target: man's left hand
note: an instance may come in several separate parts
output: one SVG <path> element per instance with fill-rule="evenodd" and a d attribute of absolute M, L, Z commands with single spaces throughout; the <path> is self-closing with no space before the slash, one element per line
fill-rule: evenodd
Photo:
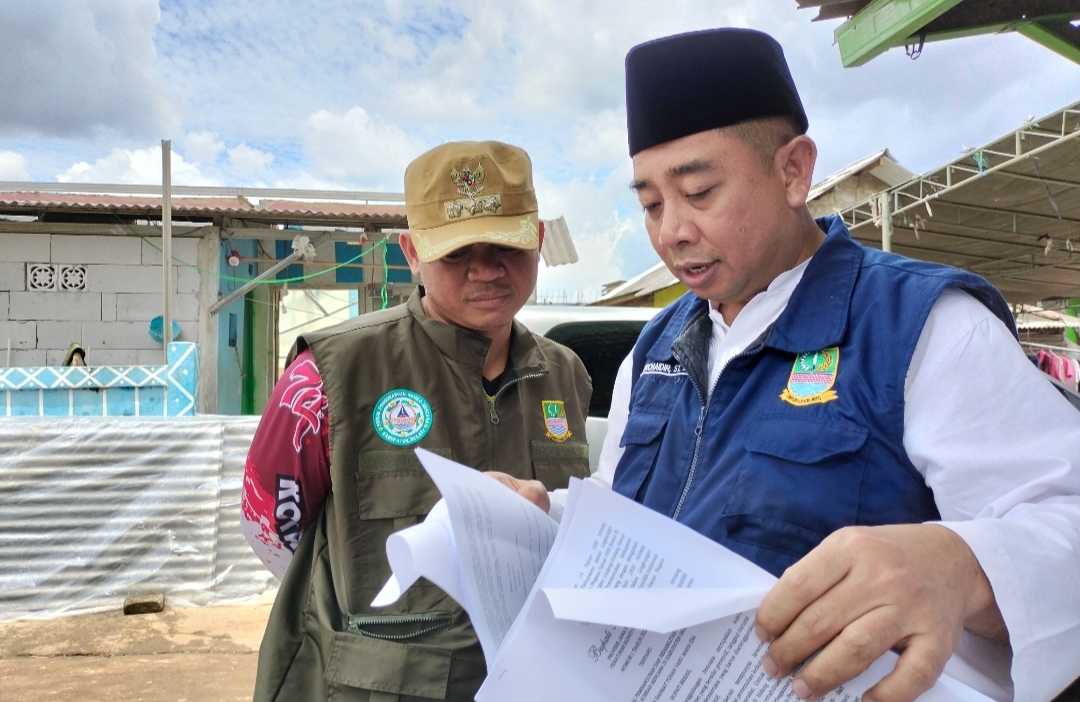
<path fill-rule="evenodd" d="M 857 676 L 885 652 L 895 647 L 900 654 L 894 670 L 864 694 L 866 702 L 910 702 L 933 685 L 958 644 L 965 627 L 986 637 L 1007 641 L 1007 633 L 989 582 L 967 544 L 947 527 L 931 524 L 871 527 L 850 527 L 837 531 L 784 573 L 757 610 L 756 631 L 760 639 L 771 642 L 763 668 L 774 677 L 785 676 L 817 651 L 821 651 L 796 677 L 792 690 L 803 699 L 815 699 Z"/>
<path fill-rule="evenodd" d="M 485 474 L 497 480 L 537 506 L 547 514 L 550 510 L 550 498 L 547 490 L 541 482 L 536 480 L 522 480 L 498 471 L 486 471 Z"/>

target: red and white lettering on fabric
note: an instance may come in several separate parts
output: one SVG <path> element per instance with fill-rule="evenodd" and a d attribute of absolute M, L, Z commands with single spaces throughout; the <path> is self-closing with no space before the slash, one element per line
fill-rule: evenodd
<path fill-rule="evenodd" d="M 304 437 L 310 434 L 317 436 L 321 433 L 325 410 L 325 396 L 321 377 L 312 359 L 299 360 L 288 368 L 289 384 L 283 392 L 279 406 L 289 408 L 296 421 L 293 437 L 293 447 L 296 452 L 300 454 Z"/>
<path fill-rule="evenodd" d="M 309 350 L 299 354 L 274 387 L 249 450 L 245 470 L 241 509 L 241 526 L 247 540 L 255 552 L 278 578 L 282 577 L 302 534 L 326 497 L 331 485 L 329 464 L 328 407 L 321 377 Z"/>

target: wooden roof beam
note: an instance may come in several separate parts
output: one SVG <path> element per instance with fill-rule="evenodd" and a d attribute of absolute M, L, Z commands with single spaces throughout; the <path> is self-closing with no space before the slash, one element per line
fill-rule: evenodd
<path fill-rule="evenodd" d="M 853 67 L 862 65 L 894 46 L 901 44 L 928 24 L 961 2 L 961 0 L 875 0 L 836 30 L 835 37 L 840 49 L 842 62 L 845 67 Z"/>

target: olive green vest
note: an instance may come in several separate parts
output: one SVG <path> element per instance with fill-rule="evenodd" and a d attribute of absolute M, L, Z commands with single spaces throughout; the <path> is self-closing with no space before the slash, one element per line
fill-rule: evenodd
<path fill-rule="evenodd" d="M 482 652 L 466 613 L 440 589 L 422 578 L 392 606 L 375 610 L 369 605 L 391 574 L 385 555 L 385 541 L 391 533 L 420 522 L 441 496 L 412 451 L 419 446 L 480 470 L 498 470 L 520 478 L 541 480 L 549 489 L 566 487 L 570 477 L 589 475 L 585 424 L 592 384 L 580 360 L 569 350 L 514 323 L 510 357 L 518 377 L 489 399 L 480 380 L 490 340 L 467 330 L 430 319 L 423 313 L 419 291 L 403 306 L 363 316 L 336 327 L 300 338 L 292 354 L 309 347 L 322 377 L 328 401 L 332 488 L 320 517 L 305 531 L 280 588 L 260 651 L 255 701 L 352 700 L 379 702 L 435 699 L 472 700 L 486 673 Z M 415 443 L 400 446 L 380 436 L 374 425 L 386 416 L 379 401 L 397 389 L 425 399 L 432 409 L 428 431 Z M 559 402 L 564 403 L 565 423 L 559 415 Z"/>

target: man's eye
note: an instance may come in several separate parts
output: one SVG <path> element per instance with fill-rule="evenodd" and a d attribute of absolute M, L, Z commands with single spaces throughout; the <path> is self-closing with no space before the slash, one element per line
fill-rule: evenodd
<path fill-rule="evenodd" d="M 713 188 L 711 187 L 700 191 L 692 193 L 687 194 L 686 197 L 687 199 L 692 201 L 701 199 L 707 196 L 711 192 Z"/>
<path fill-rule="evenodd" d="M 642 208 L 645 213 L 653 213 L 657 211 L 660 207 L 660 203 L 643 203 Z"/>
<path fill-rule="evenodd" d="M 446 262 L 451 263 L 459 262 L 465 258 L 465 252 L 459 249 L 448 254 L 441 259 Z"/>

